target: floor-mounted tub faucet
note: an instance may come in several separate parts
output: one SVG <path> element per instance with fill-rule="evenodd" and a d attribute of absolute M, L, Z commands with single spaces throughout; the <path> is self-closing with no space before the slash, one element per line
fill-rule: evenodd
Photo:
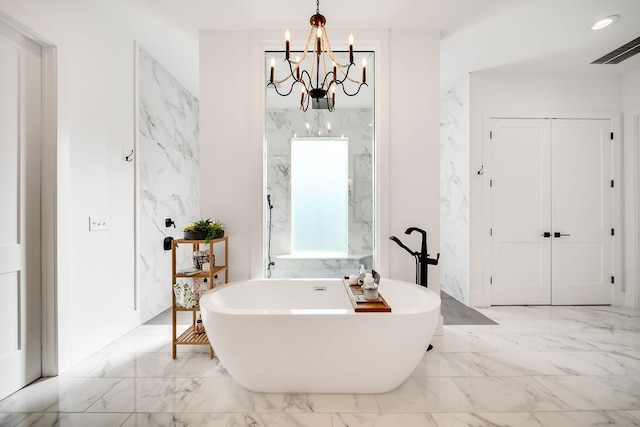
<path fill-rule="evenodd" d="M 439 261 L 440 253 L 438 253 L 436 258 L 430 258 L 427 252 L 427 232 L 417 227 L 408 227 L 404 233 L 408 235 L 417 230 L 422 235 L 421 250 L 419 251 L 413 251 L 405 245 L 395 236 L 391 236 L 390 239 L 397 243 L 401 247 L 411 254 L 416 260 L 416 283 L 422 286 L 428 287 L 428 265 L 437 265 Z"/>

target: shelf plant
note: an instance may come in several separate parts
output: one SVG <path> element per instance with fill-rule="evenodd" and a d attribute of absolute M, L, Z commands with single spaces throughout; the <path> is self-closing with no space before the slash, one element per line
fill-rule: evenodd
<path fill-rule="evenodd" d="M 198 220 L 188 224 L 183 229 L 185 239 L 194 240 L 205 240 L 207 243 L 211 240 L 223 237 L 224 235 L 224 224 L 218 220 L 214 220 L 202 218 Z"/>

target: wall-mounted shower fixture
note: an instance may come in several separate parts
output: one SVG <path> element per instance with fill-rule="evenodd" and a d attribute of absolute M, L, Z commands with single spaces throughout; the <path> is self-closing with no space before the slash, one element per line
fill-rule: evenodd
<path fill-rule="evenodd" d="M 173 226 L 175 228 L 176 228 L 175 223 L 171 218 L 166 218 L 165 221 L 165 225 L 167 228 Z"/>
<path fill-rule="evenodd" d="M 271 203 L 271 197 L 269 193 L 267 196 L 267 206 L 269 210 L 268 221 L 268 225 L 267 248 L 267 266 L 266 277 L 269 278 L 271 277 L 271 267 L 275 265 L 271 258 L 271 243 L 272 221 L 272 212 L 273 206 Z"/>
<path fill-rule="evenodd" d="M 167 251 L 172 249 L 172 245 L 173 237 L 165 237 L 163 241 L 163 248 L 166 252 Z"/>

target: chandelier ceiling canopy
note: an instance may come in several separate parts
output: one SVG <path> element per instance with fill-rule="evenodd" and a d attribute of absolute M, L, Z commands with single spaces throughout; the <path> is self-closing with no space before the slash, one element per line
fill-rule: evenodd
<path fill-rule="evenodd" d="M 275 59 L 271 58 L 270 69 L 270 77 L 266 87 L 273 87 L 278 95 L 287 96 L 292 93 L 296 85 L 300 83 L 300 108 L 305 112 L 308 108 L 311 101 L 317 104 L 324 102 L 331 112 L 335 107 L 335 93 L 337 88 L 341 87 L 344 94 L 355 97 L 363 86 L 368 86 L 366 82 L 366 57 L 362 62 L 362 72 L 360 81 L 353 79 L 349 74 L 354 66 L 353 35 L 349 35 L 349 55 L 348 64 L 343 64 L 338 61 L 329 41 L 325 27 L 326 19 L 319 11 L 319 0 L 316 0 L 317 9 L 315 14 L 310 17 L 311 30 L 303 52 L 293 60 L 291 60 L 290 40 L 291 35 L 288 29 L 285 33 L 285 56 L 284 61 L 288 64 L 289 74 L 279 80 L 275 80 Z M 307 55 L 311 55 L 311 69 L 302 69 L 302 64 Z M 281 86 L 290 81 L 289 91 L 280 91 Z M 350 93 L 346 87 L 347 82 L 355 88 Z"/>

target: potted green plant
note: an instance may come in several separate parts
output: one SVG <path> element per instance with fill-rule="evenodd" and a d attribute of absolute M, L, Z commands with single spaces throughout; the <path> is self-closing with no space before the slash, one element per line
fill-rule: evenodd
<path fill-rule="evenodd" d="M 215 220 L 211 222 L 210 227 L 210 231 L 213 231 L 213 236 L 210 238 L 215 239 L 224 237 L 224 231 L 225 227 L 223 223 L 218 220 Z"/>
<path fill-rule="evenodd" d="M 204 240 L 207 242 L 214 239 L 220 238 L 224 236 L 224 224 L 218 220 L 211 220 L 210 218 L 204 219 L 203 218 L 186 225 L 183 229 L 183 233 L 184 239 L 191 240 Z"/>

